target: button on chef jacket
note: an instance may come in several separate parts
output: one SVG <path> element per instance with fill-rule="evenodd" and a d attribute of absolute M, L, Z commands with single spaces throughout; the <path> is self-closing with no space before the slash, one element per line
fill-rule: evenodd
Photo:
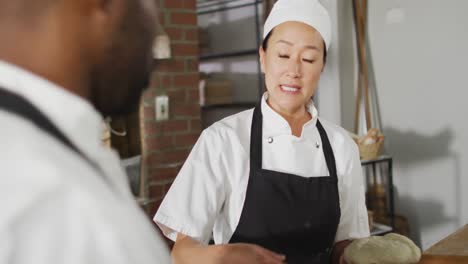
<path fill-rule="evenodd" d="M 216 244 L 228 243 L 239 222 L 245 200 L 249 174 L 250 137 L 253 109 L 230 116 L 215 123 L 203 131 L 201 135 L 165 197 L 155 216 L 154 220 L 168 238 L 175 241 L 178 232 L 191 237 L 206 245 L 212 236 Z M 318 112 L 312 102 L 307 107 L 313 118 L 303 126 L 302 136 L 297 137 L 292 134 L 289 124 L 265 102 L 268 96 L 266 92 L 261 101 L 261 109 L 263 117 L 263 153 L 262 168 L 307 177 L 329 175 L 320 137 L 317 127 Z M 370 236 L 365 202 L 363 176 L 357 146 L 344 129 L 321 118 L 319 118 L 328 135 L 336 160 L 341 217 L 336 236 L 335 241 L 360 238 Z"/>
<path fill-rule="evenodd" d="M 101 174 L 81 157 L 59 141 L 27 120 L 15 114 L 0 109 L 0 162 L 1 168 L 0 191 L 0 263 L 17 264 L 87 264 L 170 263 L 169 250 L 163 241 L 154 231 L 154 227 L 136 203 L 130 189 L 126 175 L 121 166 L 118 154 L 103 146 L 101 139 L 102 131 L 102 118 L 90 103 L 39 77 L 16 66 L 0 61 L 0 88 L 25 98 L 44 113 L 82 153 L 91 159 L 101 170 Z"/>

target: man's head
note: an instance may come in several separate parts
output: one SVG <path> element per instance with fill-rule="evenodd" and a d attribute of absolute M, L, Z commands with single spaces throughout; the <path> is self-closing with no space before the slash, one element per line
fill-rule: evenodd
<path fill-rule="evenodd" d="M 12 41 L 0 45 L 0 58 L 25 68 L 87 99 L 104 115 L 117 115 L 129 113 L 137 107 L 143 89 L 148 86 L 152 65 L 152 46 L 156 31 L 156 0 L 0 0 L 3 11 L 0 11 L 0 38 Z"/>
<path fill-rule="evenodd" d="M 97 108 L 105 114 L 124 114 L 134 109 L 138 103 L 142 92 L 148 86 L 152 67 L 152 46 L 155 35 L 155 27 L 157 22 L 155 12 L 155 0 L 126 0 L 126 7 L 118 24 L 114 32 L 110 35 L 101 52 L 101 59 L 96 61 L 91 67 L 90 75 L 91 99 Z"/>

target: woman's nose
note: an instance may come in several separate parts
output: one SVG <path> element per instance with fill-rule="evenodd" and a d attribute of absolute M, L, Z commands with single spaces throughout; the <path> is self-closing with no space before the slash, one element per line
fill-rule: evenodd
<path fill-rule="evenodd" d="M 289 62 L 288 69 L 288 73 L 287 71 L 288 76 L 293 78 L 297 78 L 301 77 L 301 64 L 295 61 L 290 63 Z"/>

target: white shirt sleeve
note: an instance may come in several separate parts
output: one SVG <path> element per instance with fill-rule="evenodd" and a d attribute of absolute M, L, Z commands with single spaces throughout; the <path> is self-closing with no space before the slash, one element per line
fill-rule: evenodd
<path fill-rule="evenodd" d="M 359 152 L 357 147 L 355 144 L 351 144 L 350 155 L 346 155 L 350 158 L 349 166 L 351 167 L 346 170 L 350 173 L 341 177 L 341 183 L 339 181 L 341 210 L 341 219 L 338 228 L 335 240 L 337 242 L 349 239 L 356 239 L 370 236 L 368 221 L 367 210 L 365 202 L 365 192 L 363 174 L 359 156 Z"/>
<path fill-rule="evenodd" d="M 222 142 L 221 137 L 212 127 L 203 131 L 201 135 L 165 197 L 154 218 L 154 220 L 169 239 L 176 241 L 177 233 L 181 233 L 206 244 L 211 237 L 213 228 L 215 221 L 221 210 L 226 196 L 225 188 L 226 178 L 226 171 L 222 154 Z"/>

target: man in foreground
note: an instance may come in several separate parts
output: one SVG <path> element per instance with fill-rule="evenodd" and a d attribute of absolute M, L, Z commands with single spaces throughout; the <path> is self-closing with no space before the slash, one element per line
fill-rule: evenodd
<path fill-rule="evenodd" d="M 147 87 L 152 65 L 151 47 L 155 32 L 156 16 L 155 0 L 0 0 L 0 166 L 2 170 L 0 188 L 0 263 L 16 264 L 31 263 L 41 264 L 68 263 L 139 263 L 170 263 L 168 250 L 134 200 L 116 154 L 103 146 L 100 141 L 102 116 L 127 114 L 137 107 L 143 89 Z"/>

